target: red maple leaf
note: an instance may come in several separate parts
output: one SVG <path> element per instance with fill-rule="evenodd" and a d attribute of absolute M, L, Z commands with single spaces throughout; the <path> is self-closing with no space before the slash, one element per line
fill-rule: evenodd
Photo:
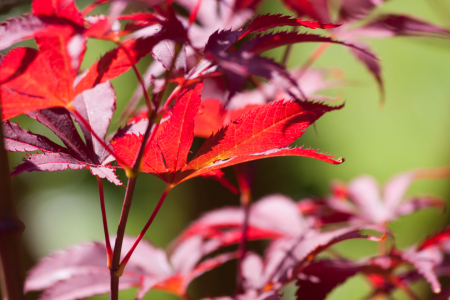
<path fill-rule="evenodd" d="M 200 95 L 203 83 L 183 89 L 168 120 L 164 123 L 154 139 L 147 147 L 143 159 L 142 171 L 157 176 L 170 185 L 174 186 L 186 180 L 229 166 L 244 162 L 268 157 L 285 156 L 303 156 L 315 158 L 334 164 L 342 163 L 343 159 L 337 159 L 310 149 L 294 148 L 286 148 L 293 142 L 302 135 L 305 129 L 325 113 L 342 107 L 330 107 L 324 104 L 305 101 L 279 101 L 266 105 L 261 106 L 242 115 L 207 139 L 201 148 L 188 163 L 187 159 L 194 135 L 194 121 L 200 105 Z M 143 136 L 139 134 L 125 134 L 115 139 L 113 146 L 116 155 L 129 165 L 133 164 L 141 144 Z"/>

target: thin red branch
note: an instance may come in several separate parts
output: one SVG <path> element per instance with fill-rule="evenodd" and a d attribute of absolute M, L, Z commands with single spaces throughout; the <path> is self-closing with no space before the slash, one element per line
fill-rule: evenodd
<path fill-rule="evenodd" d="M 107 220 L 105 205 L 104 200 L 104 192 L 103 188 L 102 179 L 98 176 L 96 175 L 97 182 L 99 190 L 100 203 L 102 215 L 102 219 L 105 237 L 105 241 L 107 256 L 107 265 L 109 269 L 111 268 L 113 252 L 112 249 L 110 242 L 108 227 Z"/>
<path fill-rule="evenodd" d="M 243 282 L 244 284 L 243 267 L 243 261 L 246 253 L 246 249 L 248 237 L 248 233 L 249 217 L 251 202 L 251 195 L 250 178 L 249 170 L 250 166 L 249 162 L 244 164 L 234 166 L 233 168 L 235 172 L 240 192 L 240 198 L 241 206 L 244 212 L 244 218 L 242 228 L 242 235 L 238 250 L 238 263 L 236 283 L 237 283 L 238 293 L 242 293 L 244 291 Z"/>
<path fill-rule="evenodd" d="M 142 77 L 136 65 L 136 63 L 131 55 L 128 50 L 123 45 L 120 41 L 116 41 L 116 44 L 124 51 L 131 63 L 131 65 L 134 71 L 143 91 L 144 96 L 148 110 L 153 110 L 155 109 L 154 104 L 150 98 L 146 88 Z"/>
<path fill-rule="evenodd" d="M 191 13 L 189 17 L 189 25 L 193 23 L 194 22 L 195 22 L 198 11 L 202 2 L 202 0 L 197 0 L 197 2 L 192 11 L 191 12 Z"/>
<path fill-rule="evenodd" d="M 133 245 L 124 258 L 120 264 L 116 272 L 116 274 L 120 276 L 122 273 L 132 254 L 139 243 L 152 223 L 154 219 L 159 211 L 162 205 L 168 194 L 173 187 L 171 185 L 167 185 L 158 202 L 149 219 L 145 225 L 141 232 L 135 241 Z"/>
<path fill-rule="evenodd" d="M 128 179 L 128 183 L 124 201 L 120 218 L 117 233 L 116 239 L 114 247 L 113 256 L 111 267 L 111 289 L 110 300 L 118 300 L 119 280 L 120 275 L 117 275 L 116 272 L 119 266 L 122 247 L 125 230 L 129 213 L 131 206 L 133 195 L 135 188 L 137 177 L 132 177 Z"/>

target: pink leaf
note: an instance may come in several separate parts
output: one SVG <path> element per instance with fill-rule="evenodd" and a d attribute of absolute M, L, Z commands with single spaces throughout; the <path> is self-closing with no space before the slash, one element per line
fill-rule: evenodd
<path fill-rule="evenodd" d="M 90 168 L 92 174 L 100 177 L 101 178 L 105 178 L 112 183 L 113 183 L 116 185 L 121 185 L 121 181 L 118 179 L 116 174 L 115 173 L 115 168 L 105 167 L 99 166 L 101 167 L 90 167 Z"/>
<path fill-rule="evenodd" d="M 91 128 L 97 135 L 99 137 L 104 140 L 116 107 L 116 97 L 115 92 L 112 86 L 109 82 L 105 82 L 96 86 L 77 95 L 73 101 L 73 105 L 83 118 L 87 121 Z M 91 151 L 97 155 L 98 161 L 101 163 L 105 157 L 109 154 L 100 143 L 86 127 L 83 122 L 77 120 L 86 140 L 86 143 Z"/>
<path fill-rule="evenodd" d="M 365 17 L 377 6 L 381 5 L 385 0 L 342 0 L 338 18 L 347 21 L 351 21 L 361 19 Z"/>
<path fill-rule="evenodd" d="M 175 57 L 175 47 L 176 45 L 174 41 L 170 40 L 163 40 L 154 46 L 152 52 L 154 58 L 158 60 L 162 64 L 166 70 L 169 70 Z M 174 71 L 182 71 L 186 72 L 186 51 L 184 47 L 179 53 L 176 59 L 174 66 Z"/>
<path fill-rule="evenodd" d="M 375 31 L 386 32 L 391 35 L 398 36 L 426 36 L 431 37 L 450 38 L 450 31 L 446 29 L 415 18 L 403 15 L 386 14 L 388 15 L 381 15 L 378 19 L 363 26 L 363 29 L 370 29 L 371 31 Z"/>
<path fill-rule="evenodd" d="M 373 56 L 373 54 L 368 52 L 364 49 L 358 47 L 358 46 L 335 40 L 329 37 L 321 36 L 313 34 L 308 34 L 293 32 L 277 32 L 258 36 L 252 39 L 248 42 L 243 44 L 240 49 L 242 51 L 248 51 L 254 53 L 259 53 L 282 46 L 290 44 L 308 42 L 323 42 L 340 44 L 363 52 L 370 56 Z"/>
<path fill-rule="evenodd" d="M 73 170 L 78 170 L 82 169 L 87 166 L 85 162 L 79 161 L 72 156 L 68 154 L 61 152 L 62 153 L 57 153 L 39 154 L 33 155 L 26 159 L 24 159 L 24 163 L 16 166 L 14 172 L 11 173 L 11 176 L 15 176 L 22 173 L 26 173 L 34 171 L 49 171 L 51 172 L 65 170 L 69 168 Z"/>
<path fill-rule="evenodd" d="M 38 18 L 33 15 L 27 14 L 23 16 L 16 18 L 8 19 L 0 24 L 0 50 L 3 50 L 11 46 L 16 43 L 25 39 L 32 38 L 36 32 L 44 28 L 45 28 L 45 24 Z"/>
<path fill-rule="evenodd" d="M 54 152 L 63 151 L 63 147 L 53 142 L 44 136 L 28 132 L 18 125 L 7 121 L 3 123 L 3 130 L 5 146 L 6 150 L 14 152 L 24 152 L 43 151 Z"/>

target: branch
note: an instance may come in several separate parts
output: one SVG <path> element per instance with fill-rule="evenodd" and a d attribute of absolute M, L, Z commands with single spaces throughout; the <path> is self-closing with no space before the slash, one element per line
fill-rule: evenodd
<path fill-rule="evenodd" d="M 159 211 L 165 199 L 170 191 L 173 187 L 174 186 L 168 185 L 167 185 L 157 204 L 150 217 L 146 224 L 139 235 L 135 241 L 133 245 L 120 264 L 116 272 L 116 275 L 121 276 L 125 267 L 129 260 L 132 254 L 139 243 L 152 223 L 154 219 Z"/>
<path fill-rule="evenodd" d="M 100 204 L 101 208 L 103 225 L 105 237 L 105 241 L 107 256 L 107 265 L 110 270 L 111 268 L 113 252 L 111 247 L 109 234 L 108 229 L 107 219 L 105 206 L 104 199 L 104 192 L 103 188 L 102 179 L 98 176 L 96 175 L 97 182 L 99 190 Z"/>

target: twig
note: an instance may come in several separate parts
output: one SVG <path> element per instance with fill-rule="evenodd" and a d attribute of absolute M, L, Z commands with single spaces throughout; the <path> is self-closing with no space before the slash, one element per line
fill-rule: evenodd
<path fill-rule="evenodd" d="M 115 274 L 119 276 L 122 274 L 124 269 L 135 249 L 143 237 L 155 218 L 161 207 L 168 194 L 173 187 L 172 185 L 167 185 L 158 202 L 149 219 L 145 225 L 141 232 L 124 258 L 117 269 Z"/>
<path fill-rule="evenodd" d="M 120 275 L 117 275 L 116 272 L 119 266 L 122 247 L 125 230 L 129 212 L 137 179 L 137 177 L 132 177 L 128 179 L 128 183 L 126 192 L 119 223 L 113 254 L 113 258 L 110 271 L 111 280 L 110 287 L 111 291 L 110 298 L 112 300 L 118 300 L 119 280 Z"/>
<path fill-rule="evenodd" d="M 140 84 L 142 88 L 147 107 L 149 111 L 155 109 L 154 104 L 151 100 L 145 86 L 145 84 L 139 71 L 137 68 L 136 63 L 131 55 L 128 50 L 123 45 L 120 41 L 115 41 L 119 48 L 120 48 L 124 51 L 131 63 L 131 65 Z"/>
<path fill-rule="evenodd" d="M 111 247 L 109 234 L 107 220 L 105 205 L 104 200 L 104 192 L 103 187 L 102 180 L 100 177 L 96 175 L 97 182 L 99 190 L 100 203 L 101 209 L 103 226 L 104 230 L 105 237 L 105 241 L 107 256 L 107 265 L 109 269 L 111 268 L 113 252 Z"/>
<path fill-rule="evenodd" d="M 246 253 L 246 249 L 248 237 L 248 232 L 249 218 L 251 202 L 251 189 L 250 176 L 251 176 L 249 168 L 251 168 L 251 163 L 245 163 L 245 164 L 233 166 L 235 172 L 240 191 L 241 196 L 240 197 L 241 206 L 244 212 L 244 218 L 242 228 L 242 235 L 238 250 L 238 255 L 237 282 L 238 293 L 242 293 L 244 289 L 243 288 L 243 261 Z"/>

